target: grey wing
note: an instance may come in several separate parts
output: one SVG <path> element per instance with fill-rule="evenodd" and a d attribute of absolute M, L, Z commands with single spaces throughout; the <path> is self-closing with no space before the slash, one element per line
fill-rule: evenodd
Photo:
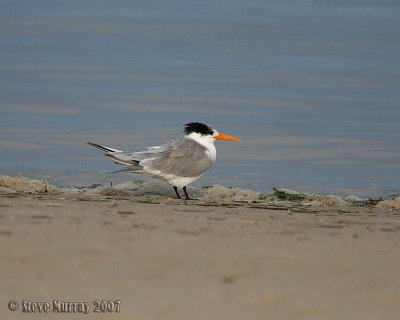
<path fill-rule="evenodd" d="M 144 169 L 161 171 L 164 174 L 170 174 L 183 177 L 196 177 L 203 173 L 212 166 L 213 162 L 206 153 L 206 148 L 194 141 L 189 139 L 182 139 L 173 141 L 161 146 L 147 150 L 145 159 L 141 160 L 139 163 Z"/>
<path fill-rule="evenodd" d="M 151 158 L 159 152 L 160 148 L 164 148 L 171 143 L 169 143 L 160 146 L 150 147 L 145 151 L 137 152 L 126 152 L 118 150 L 106 152 L 105 156 L 111 160 L 119 164 L 127 165 L 130 169 L 135 170 L 142 171 L 138 169 L 141 168 L 140 161 L 146 159 Z"/>

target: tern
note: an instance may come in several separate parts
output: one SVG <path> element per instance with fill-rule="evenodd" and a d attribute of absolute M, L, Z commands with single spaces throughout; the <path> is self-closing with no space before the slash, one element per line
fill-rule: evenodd
<path fill-rule="evenodd" d="M 93 143 L 88 142 L 89 145 L 105 152 L 105 156 L 116 163 L 128 166 L 122 171 L 129 171 L 135 173 L 156 177 L 172 185 L 178 199 L 182 199 L 177 189 L 182 187 L 185 194 L 186 200 L 191 200 L 187 193 L 186 186 L 199 178 L 212 166 L 216 159 L 216 149 L 214 144 L 215 140 L 221 140 L 242 141 L 238 138 L 220 133 L 211 126 L 203 123 L 195 122 L 189 122 L 184 127 L 184 137 L 180 139 L 171 141 L 154 147 L 148 147 L 146 151 L 132 152 L 127 152 Z"/>

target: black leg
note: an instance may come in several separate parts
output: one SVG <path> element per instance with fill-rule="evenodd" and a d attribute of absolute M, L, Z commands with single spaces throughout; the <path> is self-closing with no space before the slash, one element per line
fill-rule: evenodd
<path fill-rule="evenodd" d="M 190 198 L 187 193 L 186 186 L 184 186 L 183 189 L 184 192 L 186 197 L 186 200 L 194 200 Z"/>
<path fill-rule="evenodd" d="M 173 186 L 173 187 L 178 199 L 181 199 L 181 197 L 178 192 L 178 190 L 176 186 Z"/>

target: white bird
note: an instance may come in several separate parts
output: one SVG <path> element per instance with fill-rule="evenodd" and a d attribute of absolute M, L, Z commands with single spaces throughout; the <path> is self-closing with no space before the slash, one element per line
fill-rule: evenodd
<path fill-rule="evenodd" d="M 184 138 L 177 140 L 173 140 L 161 145 L 150 147 L 146 151 L 134 152 L 127 152 L 88 142 L 88 144 L 105 152 L 105 156 L 116 163 L 128 166 L 122 171 L 127 171 L 156 177 L 172 185 L 176 194 L 178 199 L 181 199 L 177 188 L 183 188 L 187 200 L 191 200 L 187 193 L 186 186 L 201 177 L 212 165 L 216 159 L 216 149 L 214 145 L 215 140 L 224 140 L 241 141 L 238 138 L 224 134 L 220 134 L 212 127 L 204 123 L 192 122 L 184 125 Z"/>

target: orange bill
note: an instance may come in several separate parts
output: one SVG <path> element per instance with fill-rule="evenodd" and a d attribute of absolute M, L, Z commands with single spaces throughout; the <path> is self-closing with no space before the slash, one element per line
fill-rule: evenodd
<path fill-rule="evenodd" d="M 241 141 L 240 139 L 235 137 L 224 134 L 220 134 L 214 138 L 217 140 L 226 140 L 237 141 Z"/>

